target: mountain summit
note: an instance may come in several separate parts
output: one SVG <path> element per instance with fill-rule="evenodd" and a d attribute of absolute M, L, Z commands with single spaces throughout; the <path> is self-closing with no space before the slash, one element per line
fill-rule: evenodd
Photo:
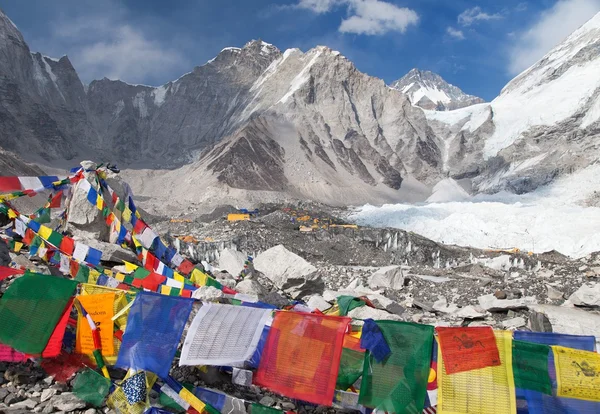
<path fill-rule="evenodd" d="M 400 91 L 408 95 L 412 104 L 428 110 L 447 111 L 465 107 L 484 102 L 484 100 L 478 97 L 464 93 L 461 89 L 448 83 L 438 74 L 428 71 L 423 71 L 415 68 L 408 72 L 405 76 L 391 84 L 391 87 Z"/>

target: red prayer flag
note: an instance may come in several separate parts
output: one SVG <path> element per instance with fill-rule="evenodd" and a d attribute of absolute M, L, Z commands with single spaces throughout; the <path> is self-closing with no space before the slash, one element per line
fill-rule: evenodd
<path fill-rule="evenodd" d="M 22 353 L 7 345 L 0 344 L 0 361 L 5 362 L 25 362 L 28 358 L 26 354 Z"/>
<path fill-rule="evenodd" d="M 94 366 L 93 362 L 86 355 L 63 353 L 56 358 L 42 359 L 41 366 L 48 375 L 53 377 L 58 382 L 65 383 L 78 371 L 86 366 Z"/>
<path fill-rule="evenodd" d="M 499 353 L 492 327 L 437 327 L 436 329 L 444 365 L 447 373 L 451 374 L 493 366 L 501 365 Z"/>
<path fill-rule="evenodd" d="M 9 176 L 7 177 L 0 177 L 0 191 L 3 192 L 8 192 L 17 191 L 22 189 L 22 186 L 20 181 L 18 177 L 14 176 Z"/>
<path fill-rule="evenodd" d="M 164 283 L 165 282 L 167 278 L 164 276 L 154 272 L 152 272 L 152 273 L 143 279 L 139 280 L 141 281 L 141 286 L 146 289 L 148 289 L 152 291 L 157 291 L 160 284 Z"/>
<path fill-rule="evenodd" d="M 328 406 L 332 405 L 339 368 L 344 335 L 351 318 L 282 311 L 278 311 L 271 326 L 257 373 L 255 383 L 288 397 Z"/>
<path fill-rule="evenodd" d="M 35 236 L 35 234 L 32 229 L 28 228 L 25 233 L 25 236 L 23 237 L 23 241 L 26 245 L 30 245 L 32 242 Z"/>
<path fill-rule="evenodd" d="M 60 208 L 61 204 L 62 197 L 63 195 L 63 191 L 61 190 L 53 197 L 52 198 L 49 205 L 49 208 Z"/>
<path fill-rule="evenodd" d="M 187 259 L 185 259 L 180 265 L 178 268 L 179 271 L 186 275 L 190 273 L 194 267 L 193 263 Z"/>
<path fill-rule="evenodd" d="M 11 276 L 19 274 L 19 275 L 24 274 L 24 270 L 17 269 L 9 267 L 0 266 L 0 281 L 1 281 Z"/>
<path fill-rule="evenodd" d="M 137 219 L 137 220 L 133 229 L 134 234 L 142 234 L 144 229 L 148 226 L 140 219 Z"/>
<path fill-rule="evenodd" d="M 63 339 L 64 335 L 69 319 L 71 310 L 73 303 L 73 299 L 71 299 L 66 307 L 49 340 L 46 347 L 42 353 L 42 358 L 50 358 L 57 357 L 61 352 Z"/>
<path fill-rule="evenodd" d="M 74 241 L 75 240 L 70 237 L 67 236 L 63 237 L 63 238 L 59 247 L 62 252 L 70 256 L 73 254 L 74 248 Z"/>

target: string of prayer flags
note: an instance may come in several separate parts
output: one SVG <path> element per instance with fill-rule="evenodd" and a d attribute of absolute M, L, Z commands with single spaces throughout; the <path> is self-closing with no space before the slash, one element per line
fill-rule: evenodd
<path fill-rule="evenodd" d="M 557 346 L 552 346 L 556 371 L 557 387 L 557 395 L 560 397 L 565 397 L 591 401 L 600 402 L 600 353 L 579 350 Z"/>
<path fill-rule="evenodd" d="M 286 396 L 318 404 L 331 405 L 334 396 L 340 361 L 344 334 L 350 321 L 349 318 L 302 313 L 279 311 L 275 315 L 265 346 L 255 380 L 256 384 L 267 388 Z"/>
<path fill-rule="evenodd" d="M 75 281 L 57 278 L 52 276 L 32 273 L 27 273 L 15 280 L 0 299 L 0 343 L 8 345 L 19 351 L 32 355 L 38 355 L 43 352 L 55 328 L 71 299 L 77 285 Z"/>
<path fill-rule="evenodd" d="M 230 305 L 205 303 L 194 318 L 185 339 L 179 365 L 206 365 L 221 366 L 244 367 L 244 363 L 251 358 L 257 346 L 265 325 L 270 317 L 270 310 Z"/>
<path fill-rule="evenodd" d="M 513 370 L 515 383 L 516 388 L 532 390 L 551 395 L 552 389 L 548 366 L 548 359 L 550 347 L 546 345 L 527 342 L 517 340 L 513 340 L 512 345 Z"/>
<path fill-rule="evenodd" d="M 21 191 L 32 190 L 30 191 L 38 192 L 54 186 L 57 182 L 62 181 L 56 176 L 4 176 L 0 178 L 0 192 Z"/>
<path fill-rule="evenodd" d="M 500 365 L 500 358 L 493 329 L 490 327 L 470 327 L 466 328 L 458 327 L 437 327 L 436 330 L 438 337 L 445 368 L 448 374 L 453 374 L 471 370 Z"/>
<path fill-rule="evenodd" d="M 77 374 L 73 382 L 73 393 L 80 399 L 96 407 L 101 407 L 105 399 L 109 392 L 111 385 L 111 381 L 89 368 L 85 368 L 84 370 Z"/>
<path fill-rule="evenodd" d="M 421 413 L 424 405 L 431 356 L 434 327 L 412 323 L 391 321 L 376 321 L 378 326 L 382 333 L 391 351 L 388 357 L 381 363 L 376 362 L 370 351 L 365 353 L 364 367 L 360 391 L 359 403 L 367 407 L 391 413 Z"/>
<path fill-rule="evenodd" d="M 516 388 L 516 394 L 519 407 L 519 411 L 526 410 L 531 414 L 561 413 L 574 414 L 600 412 L 600 403 L 556 396 L 557 380 L 557 375 L 555 367 L 554 354 L 550 351 L 548 366 L 553 389 L 553 395 L 549 395 L 533 390 L 521 388 Z M 552 346 L 559 346 L 592 352 L 595 350 L 595 336 L 588 336 L 572 335 L 548 332 L 538 332 L 516 331 L 513 334 L 515 340 L 525 341 Z"/>
<path fill-rule="evenodd" d="M 450 374 L 446 370 L 443 347 L 440 343 L 438 355 L 438 401 L 437 410 L 444 413 L 479 414 L 516 414 L 516 404 L 512 358 L 512 332 L 495 331 L 496 345 L 500 359 L 500 364 L 477 369 Z"/>
<path fill-rule="evenodd" d="M 193 300 L 182 298 L 176 298 L 148 292 L 139 292 L 136 297 L 130 309 L 126 328 L 116 364 L 117 367 L 149 371 L 157 374 L 162 378 L 167 377 L 183 330 L 192 308 Z"/>

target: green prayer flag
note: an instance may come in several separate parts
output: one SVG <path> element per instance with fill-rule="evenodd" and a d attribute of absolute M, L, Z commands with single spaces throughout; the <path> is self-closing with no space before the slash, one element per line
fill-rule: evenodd
<path fill-rule="evenodd" d="M 50 209 L 46 208 L 42 208 L 35 213 L 36 217 L 32 220 L 34 221 L 41 224 L 49 223 L 51 222 Z"/>
<path fill-rule="evenodd" d="M 33 273 L 28 273 L 15 280 L 0 299 L 0 343 L 10 346 L 18 351 L 33 355 L 41 354 L 75 291 L 78 282 L 52 276 Z"/>
<path fill-rule="evenodd" d="M 405 322 L 387 321 L 376 321 L 391 351 L 390 355 L 381 363 L 377 363 L 372 355 L 366 351 L 359 400 L 362 405 L 391 413 L 400 413 L 421 414 L 423 410 L 430 367 L 434 327 Z"/>
<path fill-rule="evenodd" d="M 343 347 L 337 379 L 336 388 L 345 391 L 359 379 L 363 372 L 364 354 L 365 353 Z"/>
<path fill-rule="evenodd" d="M 337 296 L 337 302 L 340 312 L 340 316 L 345 316 L 352 310 L 359 307 L 365 306 L 366 304 L 364 300 L 351 296 Z"/>
<path fill-rule="evenodd" d="M 78 271 L 74 279 L 75 280 L 82 283 L 88 283 L 90 270 L 88 266 L 81 264 L 78 269 Z"/>
<path fill-rule="evenodd" d="M 53 231 L 52 230 L 50 237 L 48 238 L 48 242 L 57 248 L 60 247 L 63 237 L 59 232 Z"/>
<path fill-rule="evenodd" d="M 284 413 L 282 412 L 284 411 L 273 408 L 267 407 L 263 405 L 256 403 L 252 403 L 250 412 L 252 413 L 250 414 L 279 414 Z"/>
<path fill-rule="evenodd" d="M 151 272 L 148 270 L 142 267 L 138 267 L 134 272 L 132 275 L 135 279 L 145 279 Z"/>
<path fill-rule="evenodd" d="M 512 358 L 515 387 L 525 389 L 532 390 L 547 394 L 552 396 L 552 388 L 548 365 L 548 356 L 550 351 L 550 347 L 546 345 L 516 340 L 512 341 Z"/>
<path fill-rule="evenodd" d="M 120 198 L 115 205 L 115 208 L 122 213 L 125 209 L 125 207 L 124 203 Z"/>
<path fill-rule="evenodd" d="M 72 385 L 73 387 L 73 393 L 80 399 L 88 403 L 97 407 L 101 407 L 105 399 L 109 392 L 111 385 L 111 381 L 90 368 L 87 368 L 78 374 L 74 380 Z"/>

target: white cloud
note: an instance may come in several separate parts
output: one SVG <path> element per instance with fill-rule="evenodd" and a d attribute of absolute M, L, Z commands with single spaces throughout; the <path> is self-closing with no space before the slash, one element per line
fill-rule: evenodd
<path fill-rule="evenodd" d="M 447 34 L 456 39 L 460 40 L 464 40 L 465 38 L 464 33 L 460 30 L 450 27 L 448 27 L 447 30 Z"/>
<path fill-rule="evenodd" d="M 502 19 L 504 17 L 500 14 L 489 14 L 485 12 L 478 6 L 466 10 L 458 16 L 458 23 L 463 26 L 469 26 L 479 21 L 485 21 Z"/>
<path fill-rule="evenodd" d="M 600 11 L 600 0 L 560 0 L 551 8 L 542 13 L 534 24 L 527 30 L 515 36 L 515 43 L 511 48 L 508 69 L 511 74 L 518 74 L 540 59 L 575 30 Z"/>
<path fill-rule="evenodd" d="M 299 0 L 299 3 L 295 6 L 297 7 L 311 10 L 316 13 L 324 13 L 329 11 L 335 6 L 344 2 L 343 0 Z"/>
<path fill-rule="evenodd" d="M 330 11 L 337 6 L 346 6 L 348 13 L 348 17 L 343 19 L 338 29 L 342 33 L 350 33 L 370 35 L 382 35 L 389 32 L 397 32 L 404 33 L 409 26 L 418 24 L 419 18 L 418 14 L 412 9 L 399 7 L 391 3 L 379 0 L 300 0 L 296 7 L 301 8 L 308 9 L 316 13 L 325 13 Z"/>
<path fill-rule="evenodd" d="M 44 42 L 52 45 L 51 50 L 58 46 L 64 51 L 68 51 L 69 57 L 81 78 L 85 82 L 106 77 L 110 79 L 119 79 L 133 83 L 163 83 L 165 78 L 174 72 L 183 71 L 191 65 L 182 54 L 163 41 L 154 39 L 140 27 L 127 24 L 124 11 L 117 4 L 109 3 L 116 6 L 103 12 L 96 11 L 73 18 L 63 18 L 51 25 L 51 34 Z"/>

